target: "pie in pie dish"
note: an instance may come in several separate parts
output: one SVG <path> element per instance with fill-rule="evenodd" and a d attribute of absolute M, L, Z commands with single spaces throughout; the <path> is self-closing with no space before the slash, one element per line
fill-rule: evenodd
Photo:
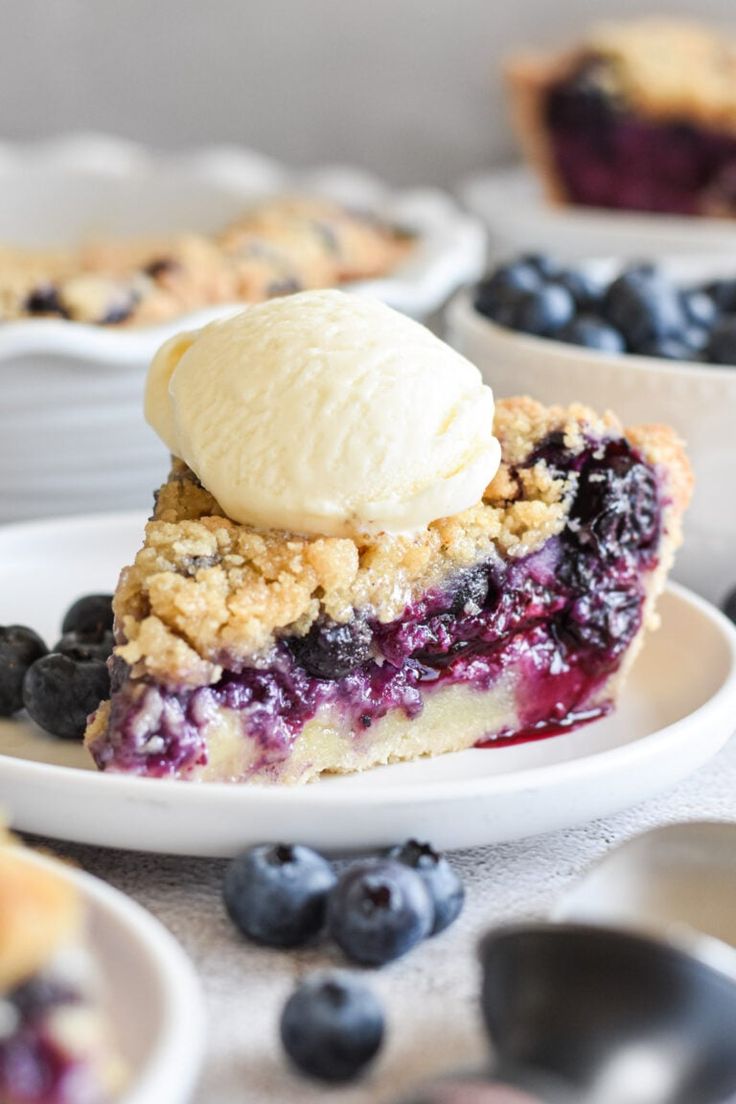
<path fill-rule="evenodd" d="M 83 905 L 75 886 L 53 871 L 29 861 L 21 848 L 5 837 L 0 846 L 0 1099 L 3 1104 L 107 1104 L 114 1099 L 124 1080 L 122 1063 L 116 1053 L 108 1020 L 100 998 L 100 988 L 94 958 L 88 944 Z"/>
<path fill-rule="evenodd" d="M 620 24 L 604 24 L 593 29 L 582 41 L 564 52 L 520 55 L 509 62 L 508 73 L 515 123 L 527 157 L 539 173 L 551 201 L 589 206 L 691 215 L 733 216 L 736 212 L 736 42 L 721 31 L 683 20 L 651 17 Z"/>
<path fill-rule="evenodd" d="M 111 326 L 153 325 L 210 305 L 261 301 L 272 296 L 386 276 L 405 260 L 414 242 L 411 235 L 377 216 L 349 209 L 324 197 L 284 196 L 257 203 L 219 232 L 211 235 L 189 232 L 166 238 L 120 239 L 104 238 L 64 250 L 40 250 L 4 247 L 0 251 L 0 318 L 7 321 L 28 317 L 55 318 Z"/>
<path fill-rule="evenodd" d="M 201 387 L 194 404 L 211 432 L 214 398 L 204 399 L 227 349 L 232 353 L 247 327 L 265 329 L 282 364 L 289 342 L 289 321 L 301 324 L 310 354 L 316 342 L 308 307 L 331 318 L 321 357 L 333 386 L 298 425 L 299 412 L 318 385 L 313 361 L 276 391 L 289 410 L 291 482 L 281 473 L 279 454 L 258 436 L 265 414 L 257 382 L 249 393 L 258 421 L 236 439 L 225 425 L 212 434 L 218 461 L 242 448 L 236 466 L 242 480 L 263 452 L 278 476 L 260 471 L 247 510 L 259 523 L 245 523 L 232 485 L 224 482 L 230 517 L 212 491 L 219 475 L 210 453 L 197 452 L 195 420 L 177 442 L 191 463 L 176 457 L 134 563 L 122 572 L 114 603 L 118 644 L 112 663 L 112 696 L 91 719 L 85 742 L 99 768 L 157 777 L 293 783 L 397 761 L 558 732 L 610 711 L 647 626 L 656 624 L 655 605 L 681 537 L 681 520 L 691 492 L 691 471 L 678 438 L 666 426 L 623 427 L 580 406 L 545 408 L 527 397 L 498 401 L 495 410 L 475 368 L 407 318 L 390 323 L 394 350 L 409 335 L 398 360 L 407 373 L 439 356 L 436 378 L 409 379 L 407 394 L 416 396 L 412 408 L 400 409 L 392 387 L 406 383 L 386 351 L 387 373 L 368 346 L 393 311 L 331 292 L 289 298 L 185 337 L 198 361 L 174 343 L 160 353 L 178 413 L 151 419 L 171 446 L 183 424 L 185 373 Z M 433 501 L 434 519 L 410 528 L 349 530 L 349 514 L 337 518 L 323 504 L 334 499 L 331 481 L 346 478 L 339 458 L 360 460 L 381 415 L 387 427 L 371 461 L 398 470 L 403 462 L 393 445 L 409 440 L 412 489 L 433 460 L 433 442 L 456 420 L 458 448 L 478 439 L 492 466 L 480 464 L 451 512 L 446 498 Z M 329 452 L 313 510 L 325 510 L 322 523 L 304 511 L 306 533 L 297 531 L 287 492 L 305 470 L 315 475 L 316 438 L 309 425 L 335 407 L 343 452 Z M 368 359 L 372 399 L 359 393 L 347 361 L 342 320 L 363 313 L 356 364 Z M 261 363 L 269 382 L 276 374 L 251 336 L 238 364 Z M 280 500 L 280 528 L 262 525 L 271 494 Z M 456 478 L 460 462 L 442 436 L 442 461 Z M 444 412 L 432 404 L 444 381 L 452 390 Z M 348 387 L 359 414 L 335 396 Z M 148 398 L 159 393 L 154 360 Z M 427 503 L 426 489 L 411 502 Z M 466 372 L 467 391 L 455 381 Z M 351 455 L 355 434 L 364 439 Z"/>

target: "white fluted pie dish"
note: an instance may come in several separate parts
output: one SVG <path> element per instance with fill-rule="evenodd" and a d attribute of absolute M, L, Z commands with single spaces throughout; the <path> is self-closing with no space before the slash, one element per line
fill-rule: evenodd
<path fill-rule="evenodd" d="M 361 170 L 332 166 L 299 174 L 253 152 L 233 147 L 211 147 L 180 154 L 159 155 L 122 140 L 92 134 L 27 145 L 0 144 L 0 243 L 16 246 L 61 247 L 104 236 L 172 235 L 185 230 L 207 233 L 219 229 L 254 201 L 287 192 L 326 196 L 377 215 L 412 231 L 417 239 L 406 260 L 386 278 L 343 285 L 358 293 L 370 294 L 421 320 L 438 310 L 459 286 L 479 277 L 484 261 L 485 235 L 478 220 L 466 214 L 444 192 L 428 189 L 394 191 Z M 122 328 L 43 318 L 0 323 L 0 379 L 3 394 L 0 415 L 0 522 L 72 512 L 147 507 L 166 470 L 165 451 L 141 418 L 143 379 L 153 352 L 173 333 L 197 327 L 243 308 L 237 303 L 205 308 L 157 326 Z"/>

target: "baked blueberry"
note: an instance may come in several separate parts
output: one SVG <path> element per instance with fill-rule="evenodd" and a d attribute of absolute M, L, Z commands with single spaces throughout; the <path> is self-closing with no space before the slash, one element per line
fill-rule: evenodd
<path fill-rule="evenodd" d="M 656 481 L 650 467 L 638 459 L 632 451 L 611 443 L 602 455 L 591 457 L 580 473 L 571 513 L 575 523 L 570 529 L 567 539 L 572 540 L 582 548 L 594 549 L 606 562 L 617 560 L 630 553 L 647 549 L 657 540 L 659 525 Z"/>
<path fill-rule="evenodd" d="M 542 286 L 538 290 L 527 293 L 520 299 L 514 314 L 514 327 L 523 332 L 538 336 L 550 336 L 556 334 L 572 320 L 575 312 L 575 304 L 571 293 L 560 284 L 551 283 Z"/>
<path fill-rule="evenodd" d="M 677 289 L 656 272 L 635 270 L 625 272 L 611 283 L 603 299 L 602 312 L 605 318 L 624 335 L 630 349 L 637 352 L 653 342 L 663 338 L 681 335 L 686 323 L 685 313 Z"/>
<path fill-rule="evenodd" d="M 332 867 L 322 856 L 307 847 L 277 844 L 257 846 L 246 851 L 232 860 L 227 869 L 224 884 L 224 900 L 229 915 L 242 934 L 253 941 L 276 947 L 293 947 L 301 945 L 317 934 L 323 926 L 327 897 L 336 880 Z"/>
<path fill-rule="evenodd" d="M 105 663 L 97 660 L 77 661 L 67 655 L 52 653 L 37 660 L 26 672 L 23 683 L 23 703 L 31 719 L 48 733 L 63 739 L 79 739 L 83 735 L 88 717 L 110 693 L 110 677 Z"/>
<path fill-rule="evenodd" d="M 727 596 L 723 604 L 723 610 L 727 617 L 736 624 L 736 587 Z"/>
<path fill-rule="evenodd" d="M 157 281 L 161 276 L 165 276 L 177 271 L 181 267 L 178 261 L 173 258 L 162 256 L 151 261 L 143 268 L 143 272 L 151 278 Z"/>
<path fill-rule="evenodd" d="M 0 626 L 0 716 L 10 716 L 23 708 L 23 682 L 26 672 L 33 663 L 47 653 L 47 649 L 41 637 L 31 629 L 20 625 Z"/>
<path fill-rule="evenodd" d="M 303 981 L 287 1001 L 281 1016 L 280 1032 L 283 1045 L 289 1057 L 298 1069 L 309 1076 L 328 1082 L 344 1082 L 355 1078 L 377 1054 L 384 1036 L 385 1025 L 382 1007 L 374 993 L 362 982 L 343 973 L 334 972 L 312 976 Z"/>
<path fill-rule="evenodd" d="M 711 332 L 706 351 L 709 360 L 714 363 L 736 366 L 736 315 L 726 315 L 716 322 Z"/>
<path fill-rule="evenodd" d="M 348 958 L 366 965 L 379 966 L 404 954 L 431 933 L 434 921 L 434 905 L 421 876 L 404 864 L 390 859 L 363 861 L 348 868 L 340 877 L 328 900 L 327 916 L 330 933 Z"/>
<path fill-rule="evenodd" d="M 53 284 L 42 284 L 32 290 L 27 297 L 24 304 L 25 311 L 32 315 L 39 314 L 48 314 L 69 317 L 60 300 L 58 289 Z"/>
<path fill-rule="evenodd" d="M 316 621 L 304 637 L 290 637 L 288 644 L 297 662 L 313 677 L 323 679 L 338 679 L 345 676 L 371 658 L 372 633 L 368 623 L 356 616 L 352 621 L 342 624 L 326 619 Z"/>
<path fill-rule="evenodd" d="M 458 577 L 452 593 L 452 603 L 449 611 L 458 614 L 469 614 L 483 608 L 487 600 L 490 588 L 489 569 L 486 564 L 478 564 L 461 572 Z"/>
<path fill-rule="evenodd" d="M 73 603 L 64 616 L 62 624 L 62 634 L 74 632 L 83 636 L 101 638 L 106 631 L 112 631 L 113 625 L 112 594 L 89 594 L 81 597 Z"/>
<path fill-rule="evenodd" d="M 69 656 L 77 661 L 94 660 L 106 661 L 111 654 L 114 646 L 114 637 L 112 631 L 106 630 L 99 637 L 89 636 L 73 631 L 64 633 L 52 650 Z"/>
<path fill-rule="evenodd" d="M 592 315 L 581 314 L 576 317 L 555 336 L 561 341 L 582 346 L 602 352 L 615 354 L 625 352 L 625 342 L 621 333 L 608 323 Z"/>
<path fill-rule="evenodd" d="M 447 860 L 427 843 L 420 843 L 413 839 L 400 846 L 392 849 L 389 853 L 389 857 L 416 871 L 422 879 L 431 897 L 434 909 L 434 921 L 430 934 L 434 935 L 446 929 L 459 915 L 463 906 L 465 894 L 463 884 L 455 871 Z"/>

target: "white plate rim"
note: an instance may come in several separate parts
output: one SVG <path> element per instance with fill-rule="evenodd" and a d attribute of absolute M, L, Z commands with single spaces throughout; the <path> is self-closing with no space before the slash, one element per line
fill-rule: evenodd
<path fill-rule="evenodd" d="M 111 912 L 146 946 L 152 968 L 157 972 L 165 1007 L 165 1021 L 153 1054 L 141 1072 L 136 1073 L 129 1088 L 116 1100 L 116 1104 L 158 1104 L 164 1100 L 182 1104 L 193 1091 L 202 1063 L 206 1030 L 201 987 L 190 960 L 172 934 L 142 906 L 122 892 L 84 870 L 31 848 L 23 848 L 23 859 L 72 882 L 85 899 L 107 912 Z"/>
<path fill-rule="evenodd" d="M 553 787 L 557 781 L 594 780 L 628 761 L 632 769 L 658 755 L 662 746 L 679 742 L 695 721 L 705 727 L 710 717 L 718 714 L 728 699 L 736 694 L 736 627 L 713 605 L 679 584 L 668 582 L 667 591 L 705 617 L 719 633 L 728 648 L 729 667 L 719 690 L 689 714 L 635 741 L 561 762 L 522 769 L 499 775 L 481 775 L 474 781 L 465 778 L 371 789 L 332 787 L 328 784 L 297 787 L 300 804 L 317 807 L 370 807 L 381 804 L 422 806 L 463 794 L 468 797 L 489 796 L 511 790 L 533 790 Z M 54 780 L 71 781 L 80 788 L 80 799 L 92 788 L 97 794 L 101 784 L 110 787 L 110 793 L 161 798 L 182 792 L 181 787 L 186 786 L 187 801 L 197 806 L 213 804 L 220 806 L 243 805 L 245 796 L 253 806 L 265 801 L 268 805 L 293 803 L 294 788 L 251 783 L 244 785 L 217 782 L 189 783 L 166 779 L 151 779 L 112 774 L 102 776 L 100 772 L 0 755 L 0 774 L 11 781 L 15 777 L 33 778 L 47 784 Z M 103 523 L 109 526 L 135 524 L 141 519 L 141 513 L 135 511 L 31 521 L 0 528 L 0 554 L 4 535 L 81 527 Z M 726 735 L 714 751 L 728 740 Z"/>
<path fill-rule="evenodd" d="M 614 228 L 643 232 L 657 231 L 674 233 L 695 242 L 704 237 L 708 245 L 720 241 L 722 250 L 728 245 L 733 246 L 736 235 L 736 225 L 721 218 L 702 215 L 692 216 L 662 212 L 651 212 L 570 204 L 555 203 L 547 200 L 537 175 L 526 163 L 518 161 L 503 166 L 489 167 L 472 172 L 461 178 L 455 185 L 455 193 L 468 209 L 480 217 L 487 218 L 488 206 L 485 198 L 491 191 L 494 202 L 506 211 L 509 199 L 523 198 L 524 205 L 533 209 L 535 217 L 549 223 L 563 224 L 567 222 L 579 229 L 595 229 L 604 221 Z"/>

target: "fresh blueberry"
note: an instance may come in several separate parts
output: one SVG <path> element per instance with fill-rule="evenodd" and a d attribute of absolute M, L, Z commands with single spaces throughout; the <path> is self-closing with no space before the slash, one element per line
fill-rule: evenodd
<path fill-rule="evenodd" d="M 37 660 L 26 672 L 23 684 L 23 703 L 32 720 L 49 733 L 63 739 L 79 739 L 84 733 L 88 716 L 96 710 L 102 700 L 109 697 L 110 685 L 109 673 L 104 662 L 94 660 L 78 662 L 67 655 L 52 653 Z"/>
<path fill-rule="evenodd" d="M 714 303 L 717 310 L 728 313 L 736 310 L 736 280 L 732 279 L 720 279 L 712 282 L 703 289 L 707 295 L 711 298 Z"/>
<path fill-rule="evenodd" d="M 342 624 L 326 619 L 317 620 L 304 637 L 290 637 L 288 643 L 297 662 L 313 677 L 321 679 L 338 679 L 346 676 L 371 658 L 372 633 L 370 627 L 362 618 L 356 617 L 352 621 Z"/>
<path fill-rule="evenodd" d="M 562 274 L 562 267 L 558 261 L 546 254 L 540 253 L 524 254 L 520 259 L 519 263 L 527 265 L 536 270 L 543 280 L 550 280 L 555 279 Z"/>
<path fill-rule="evenodd" d="M 340 877 L 328 900 L 327 916 L 330 933 L 348 958 L 366 965 L 379 966 L 406 953 L 430 933 L 434 919 L 434 908 L 428 891 L 421 877 L 407 866 L 393 860 L 365 860 L 348 868 Z"/>
<path fill-rule="evenodd" d="M 75 632 L 83 636 L 101 638 L 106 631 L 112 631 L 113 625 L 112 594 L 90 594 L 82 597 L 75 601 L 65 614 L 62 624 L 62 633 Z"/>
<path fill-rule="evenodd" d="M 538 336 L 551 336 L 556 334 L 572 320 L 575 312 L 575 304 L 571 293 L 560 284 L 549 283 L 536 291 L 527 293 L 520 300 L 514 313 L 514 328 L 523 332 Z"/>
<path fill-rule="evenodd" d="M 0 716 L 10 716 L 23 708 L 23 682 L 26 672 L 33 663 L 47 653 L 47 648 L 39 635 L 27 627 L 18 625 L 0 626 Z"/>
<path fill-rule="evenodd" d="M 626 276 L 633 275 L 651 277 L 658 275 L 658 270 L 653 261 L 635 260 L 628 263 L 621 274 Z"/>
<path fill-rule="evenodd" d="M 682 292 L 681 299 L 687 319 L 690 323 L 705 329 L 713 325 L 717 312 L 714 300 L 704 291 L 697 289 L 693 289 Z"/>
<path fill-rule="evenodd" d="M 515 306 L 521 296 L 538 288 L 541 284 L 540 274 L 532 265 L 519 261 L 500 267 L 477 286 L 475 297 L 475 307 L 481 313 L 502 325 L 512 325 Z"/>
<path fill-rule="evenodd" d="M 328 1082 L 345 1082 L 355 1078 L 376 1055 L 384 1037 L 385 1023 L 382 1007 L 374 993 L 363 983 L 345 974 L 334 972 L 312 976 L 303 981 L 287 1001 L 281 1016 L 280 1032 L 283 1045 L 288 1055 L 298 1069 L 309 1076 Z"/>
<path fill-rule="evenodd" d="M 322 856 L 307 847 L 278 844 L 257 846 L 236 857 L 227 868 L 224 884 L 224 899 L 227 910 L 234 923 L 247 938 L 266 945 L 285 948 L 299 946 L 317 934 L 323 926 L 327 897 L 337 880 L 332 867 Z"/>
<path fill-rule="evenodd" d="M 676 361 L 692 360 L 698 355 L 698 351 L 688 342 L 684 332 L 681 336 L 662 336 L 643 343 L 636 350 L 638 355 L 653 357 Z"/>
<path fill-rule="evenodd" d="M 693 323 L 687 327 L 683 333 L 682 338 L 691 351 L 691 359 L 703 359 L 705 355 L 705 351 L 710 341 L 710 330 Z"/>
<path fill-rule="evenodd" d="M 114 646 L 114 637 L 112 632 L 106 630 L 99 639 L 81 634 L 73 631 L 64 633 L 60 639 L 54 646 L 52 651 L 67 655 L 76 661 L 95 660 L 106 661 L 111 654 Z"/>
<path fill-rule="evenodd" d="M 734 589 L 726 597 L 723 604 L 723 611 L 728 618 L 736 624 L 736 589 Z"/>
<path fill-rule="evenodd" d="M 713 363 L 736 366 L 736 315 L 728 315 L 723 317 L 714 325 L 706 351 L 708 359 Z"/>
<path fill-rule="evenodd" d="M 555 278 L 555 282 L 566 288 L 572 296 L 577 310 L 584 312 L 593 310 L 601 299 L 602 289 L 598 281 L 587 273 L 580 270 L 566 270 Z"/>
<path fill-rule="evenodd" d="M 401 846 L 392 849 L 389 853 L 389 857 L 416 871 L 420 875 L 431 897 L 434 908 L 434 922 L 430 934 L 434 935 L 446 929 L 458 916 L 462 909 L 465 895 L 463 884 L 455 871 L 446 859 L 427 843 L 420 843 L 415 840 L 410 840 Z"/>
<path fill-rule="evenodd" d="M 602 311 L 605 319 L 623 334 L 630 349 L 638 352 L 651 343 L 666 337 L 680 336 L 686 324 L 685 313 L 677 289 L 657 272 L 635 270 L 621 274 L 609 287 L 604 297 Z"/>
<path fill-rule="evenodd" d="M 601 352 L 617 354 L 625 351 L 625 342 L 620 332 L 611 325 L 592 315 L 581 314 L 576 317 L 556 335 L 558 340 L 585 347 Z"/>

